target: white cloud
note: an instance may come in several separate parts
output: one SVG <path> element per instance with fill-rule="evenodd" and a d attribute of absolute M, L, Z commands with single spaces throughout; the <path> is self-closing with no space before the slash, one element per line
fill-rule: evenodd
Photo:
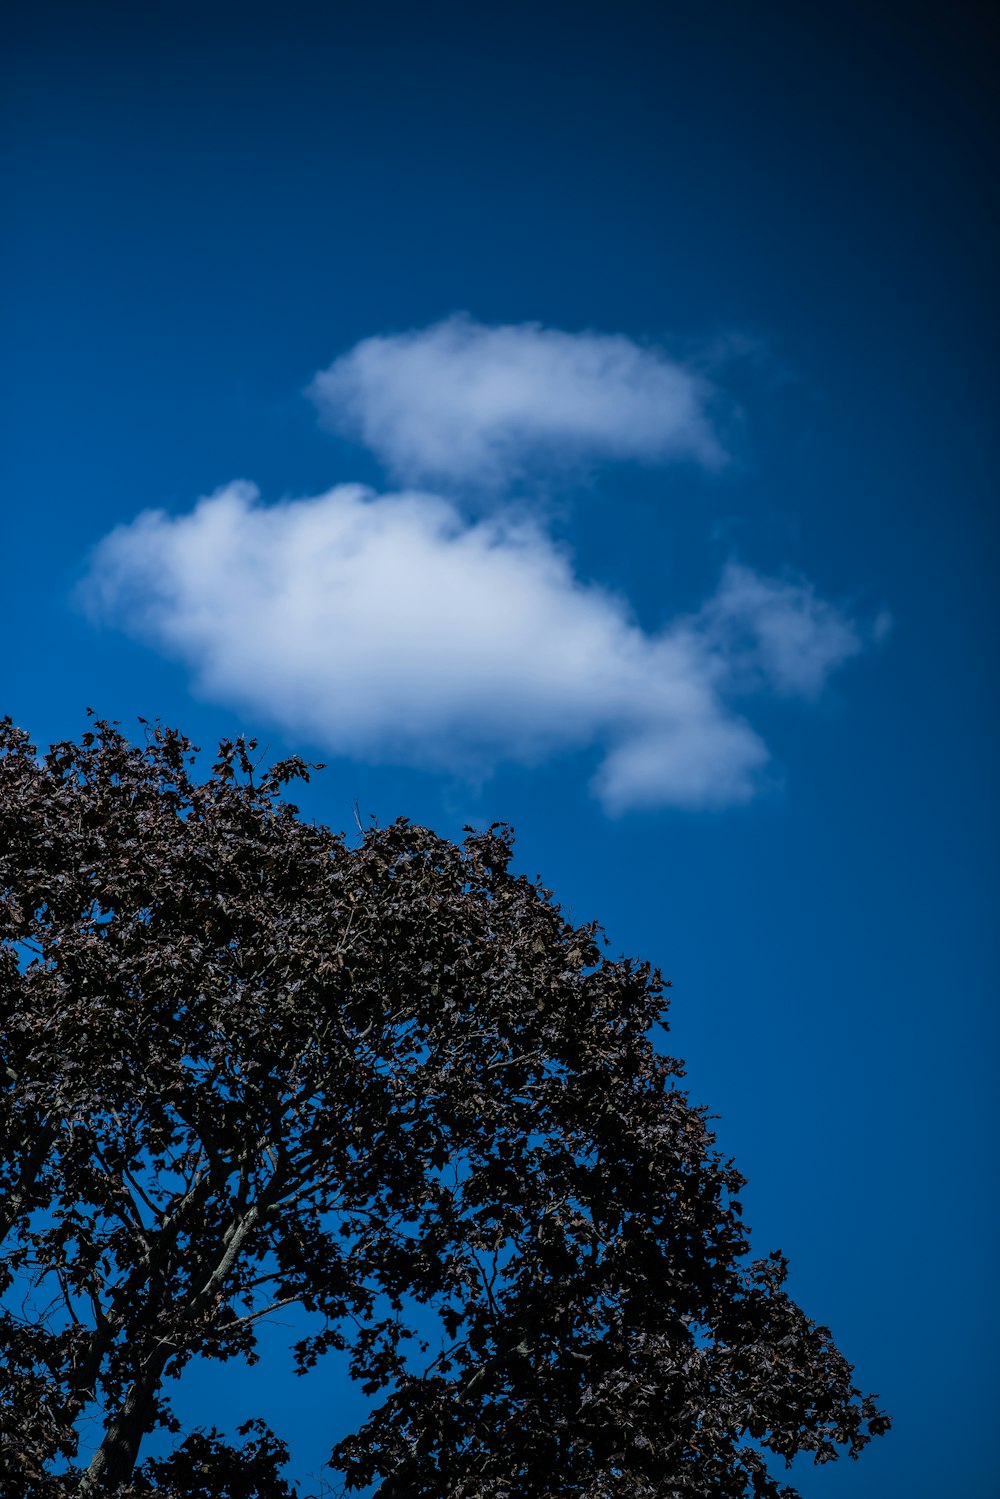
<path fill-rule="evenodd" d="M 236 482 L 178 517 L 148 511 L 98 544 L 83 591 L 88 609 L 189 664 L 202 694 L 246 706 L 341 754 L 462 772 L 484 772 L 501 762 L 531 763 L 563 751 L 590 746 L 604 750 L 593 788 L 611 813 L 639 806 L 708 806 L 748 800 L 770 755 L 758 734 L 732 704 L 757 692 L 814 697 L 834 668 L 861 648 L 858 628 L 804 584 L 766 579 L 741 566 L 727 568 L 718 591 L 697 614 L 675 619 L 657 634 L 640 630 L 621 599 L 575 577 L 568 558 L 542 531 L 505 513 L 469 522 L 446 499 L 415 492 L 378 496 L 358 486 L 342 485 L 318 497 L 264 507 L 253 485 Z"/>
<path fill-rule="evenodd" d="M 646 462 L 688 459 L 713 468 L 725 457 L 708 412 L 714 392 L 705 379 L 656 348 L 645 347 L 622 335 L 574 334 L 533 324 L 488 327 L 460 315 L 421 330 L 365 339 L 316 377 L 308 390 L 326 423 L 361 441 L 380 458 L 394 478 L 403 483 L 499 485 L 520 477 L 528 469 L 594 459 L 634 459 Z"/>

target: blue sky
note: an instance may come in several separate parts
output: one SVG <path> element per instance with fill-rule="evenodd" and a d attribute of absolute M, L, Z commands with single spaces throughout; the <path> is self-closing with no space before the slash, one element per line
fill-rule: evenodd
<path fill-rule="evenodd" d="M 705 4 L 402 7 L 21 7 L 4 48 L 4 513 L 8 632 L 2 706 L 42 741 L 80 732 L 86 704 L 125 723 L 159 714 L 205 743 L 241 728 L 330 765 L 309 791 L 308 812 L 336 826 L 404 813 L 447 834 L 502 816 L 516 825 L 520 867 L 540 874 L 576 918 L 600 917 L 616 948 L 655 960 L 674 981 L 673 1044 L 743 1171 L 758 1246 L 790 1255 L 796 1291 L 894 1413 L 895 1431 L 859 1462 L 796 1475 L 805 1496 L 987 1496 L 993 1485 L 992 1060 L 997 1040 L 987 913 L 995 896 L 994 698 L 986 674 L 994 633 L 995 456 L 988 438 L 995 339 L 988 30 L 978 7 L 914 7 L 900 28 L 886 7 Z M 313 1464 L 324 1422 L 353 1408 L 339 1383 L 288 1388 L 278 1356 L 227 1396 L 238 1418 L 249 1393 L 295 1436 L 299 1465 Z"/>

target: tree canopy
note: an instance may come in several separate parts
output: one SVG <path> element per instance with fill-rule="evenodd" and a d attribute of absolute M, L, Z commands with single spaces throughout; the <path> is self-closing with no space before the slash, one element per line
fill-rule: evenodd
<path fill-rule="evenodd" d="M 183 1433 L 170 1405 L 171 1385 L 193 1357 L 253 1360 L 260 1319 L 295 1302 L 309 1320 L 293 1356 L 304 1374 L 337 1349 L 373 1403 L 370 1417 L 347 1437 L 331 1429 L 331 1470 L 352 1490 L 376 1484 L 380 1499 L 500 1499 L 793 1496 L 766 1457 L 853 1455 L 889 1425 L 830 1338 L 787 1294 L 784 1257 L 752 1259 L 738 1195 L 744 1182 L 679 1084 L 684 1069 L 655 1043 L 667 1021 L 663 982 L 646 964 L 608 957 L 600 928 L 569 923 L 546 889 L 512 872 L 509 829 L 470 832 L 460 847 L 404 820 L 348 840 L 300 817 L 285 788 L 312 768 L 295 758 L 261 770 L 253 741 L 224 742 L 209 774 L 181 733 L 148 724 L 138 745 L 106 722 L 42 755 L 8 719 L 0 728 L 0 1048 L 0 1313 L 7 1356 L 0 1392 L 0 1491 L 14 1499 L 154 1494 L 262 1499 L 291 1495 L 280 1437 L 249 1416 L 238 1443 L 209 1427 Z M 143 1438 L 163 1426 L 178 1438 L 169 1457 L 143 1456 Z"/>

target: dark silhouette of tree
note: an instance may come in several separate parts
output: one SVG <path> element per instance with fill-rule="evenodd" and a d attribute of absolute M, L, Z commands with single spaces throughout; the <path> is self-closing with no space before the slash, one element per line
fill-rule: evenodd
<path fill-rule="evenodd" d="M 295 758 L 259 773 L 252 742 L 224 743 L 208 779 L 196 779 L 194 747 L 178 732 L 148 725 L 138 747 L 107 722 L 41 756 L 9 719 L 0 728 L 0 890 L 2 918 L 0 1145 L 2 1328 L 7 1351 L 0 1396 L 0 1488 L 9 1499 L 157 1494 L 270 1499 L 293 1493 L 281 1475 L 287 1451 L 267 1427 L 249 1421 L 234 1448 L 213 1429 L 190 1432 L 168 1459 L 142 1461 L 142 1439 L 159 1426 L 178 1433 L 170 1385 L 193 1357 L 254 1359 L 256 1324 L 276 1308 L 297 1303 L 312 1329 L 293 1346 L 301 1372 L 337 1348 L 375 1404 L 369 1420 L 333 1449 L 332 1467 L 352 1489 L 378 1482 L 381 1499 L 793 1495 L 767 1471 L 763 1454 L 854 1455 L 888 1424 L 831 1340 L 785 1293 L 782 1256 L 751 1262 L 737 1195 L 743 1182 L 678 1084 L 683 1069 L 650 1041 L 664 1017 L 663 983 L 646 965 L 603 957 L 598 927 L 569 925 L 546 890 L 510 872 L 510 832 L 499 825 L 456 846 L 404 821 L 365 833 L 357 846 L 299 817 L 283 788 L 311 768 Z"/>

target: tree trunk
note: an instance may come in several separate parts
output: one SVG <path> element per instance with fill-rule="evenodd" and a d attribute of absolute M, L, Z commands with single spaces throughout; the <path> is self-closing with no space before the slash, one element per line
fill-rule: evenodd
<path fill-rule="evenodd" d="M 151 1427 L 155 1397 L 167 1363 L 177 1350 L 176 1344 L 157 1342 L 145 1358 L 118 1411 L 106 1425 L 104 1437 L 77 1489 L 78 1499 L 87 1499 L 127 1481 L 133 1473 L 143 1438 Z M 263 1216 L 267 1199 L 278 1190 L 275 1182 L 268 1184 L 260 1199 L 230 1223 L 213 1258 L 214 1262 L 203 1283 L 187 1303 L 185 1316 L 192 1318 L 212 1301 L 223 1285 L 248 1238 Z"/>
<path fill-rule="evenodd" d="M 156 1390 L 159 1386 L 165 1366 L 174 1350 L 166 1346 L 148 1358 L 130 1387 L 119 1410 L 107 1425 L 103 1439 L 77 1489 L 78 1499 L 86 1499 L 127 1481 L 132 1475 L 143 1439 L 150 1427 Z"/>

